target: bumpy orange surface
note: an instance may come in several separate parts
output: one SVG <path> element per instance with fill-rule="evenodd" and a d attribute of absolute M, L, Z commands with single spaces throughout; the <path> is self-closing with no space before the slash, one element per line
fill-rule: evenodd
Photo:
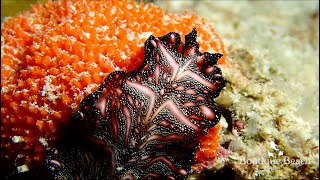
<path fill-rule="evenodd" d="M 195 15 L 185 14 L 181 15 L 167 14 L 160 8 L 150 4 L 146 5 L 123 1 L 59 1 L 50 1 L 43 5 L 38 4 L 33 6 L 30 11 L 7 19 L 2 24 L 1 35 L 1 158 L 9 158 L 23 171 L 28 170 L 27 166 L 43 160 L 45 151 L 59 136 L 61 127 L 69 123 L 70 116 L 78 107 L 80 101 L 88 94 L 96 90 L 99 85 L 108 74 L 115 70 L 132 70 L 138 67 L 143 61 L 143 48 L 144 42 L 150 35 L 161 36 L 172 31 L 179 33 L 183 36 L 191 31 L 193 27 L 197 28 L 200 51 L 219 52 L 225 56 L 219 61 L 223 63 L 226 56 L 224 50 L 223 44 L 211 25 Z M 215 145 L 208 151 L 215 151 Z M 207 136 L 206 141 L 213 136 Z M 203 150 L 209 150 L 206 145 Z"/>
<path fill-rule="evenodd" d="M 220 126 L 218 123 L 217 125 L 212 128 L 211 128 L 208 130 L 208 134 L 202 137 L 200 141 L 200 146 L 197 151 L 196 153 L 195 160 L 196 163 L 200 163 L 208 160 L 213 158 L 217 156 L 218 152 L 219 142 L 220 138 L 219 134 Z"/>

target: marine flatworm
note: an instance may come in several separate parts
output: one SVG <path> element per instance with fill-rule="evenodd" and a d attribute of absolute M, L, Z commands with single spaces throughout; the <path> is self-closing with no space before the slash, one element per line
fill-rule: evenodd
<path fill-rule="evenodd" d="M 211 24 L 195 14 L 176 14 L 167 12 L 151 3 L 145 4 L 134 1 L 128 1 L 110 0 L 106 1 L 78 0 L 56 0 L 36 4 L 30 7 L 30 10 L 12 17 L 5 18 L 1 23 L 1 152 L 1 160 L 7 169 L 5 174 L 20 173 L 33 169 L 44 162 L 46 150 L 52 148 L 56 141 L 60 139 L 63 132 L 63 127 L 69 125 L 72 113 L 78 110 L 80 102 L 89 94 L 96 91 L 107 75 L 117 69 L 131 71 L 140 67 L 144 60 L 143 46 L 147 38 L 152 34 L 157 37 L 172 32 L 179 32 L 179 34 L 188 34 L 195 26 L 199 35 L 198 41 L 201 51 L 218 52 L 225 55 L 218 60 L 219 65 L 225 62 L 226 55 L 223 42 Z"/>
<path fill-rule="evenodd" d="M 226 83 L 219 68 L 215 65 L 223 54 L 217 53 L 199 52 L 199 45 L 196 40 L 197 32 L 195 28 L 185 36 L 185 43 L 183 43 L 179 34 L 172 32 L 158 38 L 151 35 L 145 42 L 144 64 L 136 70 L 130 72 L 116 71 L 108 75 L 97 91 L 88 95 L 80 104 L 79 110 L 72 115 L 72 127 L 65 139 L 50 152 L 46 161 L 48 167 L 56 179 L 89 179 L 93 178 L 126 179 L 186 179 L 189 173 L 200 138 L 206 134 L 208 130 L 219 122 L 221 113 L 214 100 L 219 94 Z"/>

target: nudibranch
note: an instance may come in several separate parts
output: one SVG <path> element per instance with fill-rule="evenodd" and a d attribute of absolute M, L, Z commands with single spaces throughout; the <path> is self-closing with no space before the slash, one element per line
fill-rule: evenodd
<path fill-rule="evenodd" d="M 181 34 L 188 34 L 193 27 L 197 27 L 199 45 L 201 51 L 217 52 L 223 54 L 218 63 L 223 64 L 227 56 L 225 51 L 223 42 L 211 24 L 195 14 L 186 13 L 182 14 L 169 13 L 151 3 L 145 4 L 134 1 L 128 1 L 110 0 L 106 1 L 78 0 L 49 0 L 43 3 L 31 6 L 30 10 L 9 18 L 5 18 L 1 23 L 1 161 L 10 163 L 9 173 L 21 173 L 32 170 L 36 166 L 43 163 L 47 149 L 51 148 L 64 132 L 62 127 L 70 125 L 71 114 L 79 109 L 80 102 L 89 94 L 96 91 L 107 75 L 116 70 L 124 70 L 131 71 L 139 67 L 143 63 L 144 57 L 143 45 L 146 40 L 151 34 L 158 37 L 171 32 L 177 32 Z"/>
<path fill-rule="evenodd" d="M 195 28 L 185 36 L 185 43 L 183 43 L 179 34 L 172 32 L 157 38 L 152 35 L 145 41 L 144 64 L 132 72 L 116 71 L 108 75 L 97 91 L 86 96 L 80 104 L 79 110 L 72 115 L 72 127 L 66 140 L 56 146 L 49 154 L 46 162 L 55 179 L 165 179 L 186 179 L 189 173 L 200 138 L 206 134 L 209 128 L 213 127 L 219 122 L 221 113 L 214 99 L 218 96 L 226 83 L 219 68 L 215 65 L 223 54 L 217 53 L 200 52 L 197 40 L 197 32 Z"/>

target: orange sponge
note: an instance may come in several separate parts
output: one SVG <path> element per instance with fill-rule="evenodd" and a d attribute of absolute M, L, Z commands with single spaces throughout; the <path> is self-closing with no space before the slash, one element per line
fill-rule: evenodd
<path fill-rule="evenodd" d="M 7 19 L 2 24 L 1 35 L 1 158 L 7 158 L 13 161 L 16 166 L 28 166 L 43 160 L 45 151 L 59 136 L 61 127 L 69 123 L 70 116 L 78 107 L 79 103 L 85 96 L 94 91 L 108 74 L 115 70 L 132 70 L 138 67 L 143 62 L 143 46 L 146 39 L 151 35 L 160 36 L 172 31 L 182 34 L 186 34 L 196 27 L 199 35 L 198 41 L 200 45 L 200 51 L 218 52 L 225 55 L 219 60 L 222 64 L 226 56 L 223 43 L 210 24 L 195 15 L 185 14 L 181 15 L 173 14 L 166 14 L 162 9 L 151 4 L 138 4 L 134 2 L 120 1 L 60 0 L 34 5 L 29 11 Z"/>
<path fill-rule="evenodd" d="M 218 124 L 208 130 L 208 134 L 202 137 L 200 141 L 200 145 L 196 153 L 195 160 L 195 161 L 199 163 L 204 162 L 217 156 L 219 147 L 220 146 L 219 142 L 220 138 L 219 135 L 220 125 Z"/>

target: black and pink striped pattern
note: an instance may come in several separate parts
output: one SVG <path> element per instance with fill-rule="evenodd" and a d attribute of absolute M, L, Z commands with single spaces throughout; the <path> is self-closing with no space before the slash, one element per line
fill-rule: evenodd
<path fill-rule="evenodd" d="M 199 45 L 196 40 L 197 32 L 194 28 L 191 33 L 185 36 L 185 44 L 181 40 L 179 34 L 173 32 L 158 38 L 151 35 L 145 43 L 145 60 L 143 65 L 138 69 L 129 73 L 117 71 L 110 74 L 96 92 L 89 95 L 81 102 L 79 110 L 73 116 L 73 125 L 69 137 L 48 155 L 47 164 L 56 179 L 186 179 L 191 167 L 196 149 L 199 143 L 199 138 L 207 133 L 207 130 L 219 122 L 221 114 L 214 100 L 219 94 L 226 82 L 222 76 L 221 71 L 215 64 L 222 55 L 218 53 L 213 54 L 199 52 Z"/>

